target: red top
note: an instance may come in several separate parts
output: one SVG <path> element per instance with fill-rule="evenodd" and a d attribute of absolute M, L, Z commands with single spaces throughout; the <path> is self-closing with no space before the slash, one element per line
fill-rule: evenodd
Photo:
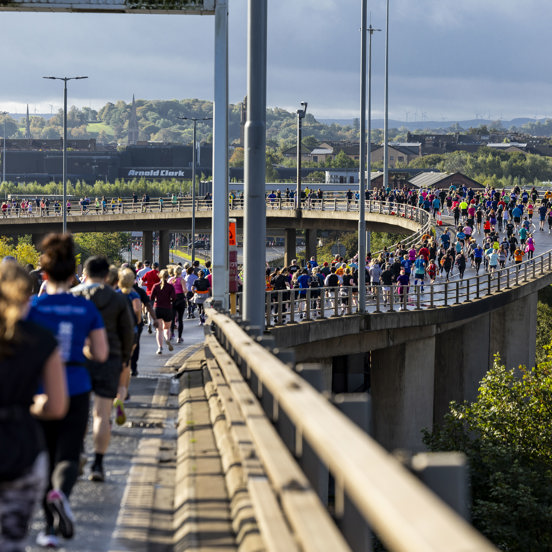
<path fill-rule="evenodd" d="M 146 286 L 146 290 L 147 294 L 151 297 L 153 286 L 160 281 L 159 274 L 158 270 L 153 269 L 148 272 L 142 277 L 142 284 Z"/>

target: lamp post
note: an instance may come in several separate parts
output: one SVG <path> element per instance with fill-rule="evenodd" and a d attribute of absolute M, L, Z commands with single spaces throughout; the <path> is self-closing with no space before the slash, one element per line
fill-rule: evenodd
<path fill-rule="evenodd" d="M 296 113 L 297 113 L 297 174 L 296 197 L 296 207 L 298 211 L 301 211 L 301 145 L 302 125 L 302 121 L 305 117 L 308 103 L 306 102 L 301 102 L 302 109 L 298 109 Z"/>
<path fill-rule="evenodd" d="M 9 112 L 4 111 L 0 113 L 4 116 L 3 127 L 3 146 L 2 167 L 2 182 L 6 182 L 6 120 L 8 113 Z"/>
<path fill-rule="evenodd" d="M 201 121 L 212 120 L 212 117 L 199 118 L 189 117 L 177 117 L 178 119 L 185 120 L 189 120 L 193 121 L 193 141 L 192 164 L 192 241 L 191 256 L 192 264 L 195 260 L 195 234 L 196 236 L 195 227 L 195 202 L 196 196 L 195 192 L 196 182 L 196 131 L 197 121 Z"/>
<path fill-rule="evenodd" d="M 87 76 L 63 77 L 45 76 L 44 79 L 56 80 L 60 80 L 64 82 L 64 97 L 63 132 L 63 150 L 62 173 L 63 182 L 62 186 L 63 192 L 62 207 L 63 223 L 63 233 L 67 233 L 67 82 L 70 80 L 76 80 L 87 79 Z"/>

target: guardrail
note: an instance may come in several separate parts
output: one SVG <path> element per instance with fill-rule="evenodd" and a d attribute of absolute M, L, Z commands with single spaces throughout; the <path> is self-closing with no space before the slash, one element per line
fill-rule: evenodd
<path fill-rule="evenodd" d="M 403 286 L 395 284 L 388 286 L 367 284 L 366 289 L 366 313 L 376 313 L 449 307 L 484 298 L 496 293 L 507 291 L 550 273 L 552 269 L 552 251 L 548 251 L 530 260 L 498 270 L 459 280 Z M 307 321 L 321 318 L 359 313 L 358 293 L 352 286 L 343 286 L 270 291 L 266 292 L 265 312 L 266 327 L 290 322 Z M 238 297 L 238 309 L 241 302 Z"/>
<path fill-rule="evenodd" d="M 327 499 L 327 478 L 330 474 L 335 482 L 335 521 L 353 550 L 369 550 L 369 535 L 372 530 L 389 550 L 409 552 L 414 550 L 433 551 L 488 551 L 496 549 L 471 526 L 445 504 L 372 439 L 287 365 L 260 343 L 252 338 L 234 321 L 225 315 L 210 309 L 209 317 L 210 331 L 225 352 L 222 364 L 236 366 L 258 399 L 262 407 L 322 500 Z M 275 454 L 273 447 L 267 447 L 266 434 L 258 429 L 259 415 L 252 411 L 244 418 L 256 444 L 255 457 L 261 458 L 274 487 L 283 493 L 280 500 L 290 524 L 299 524 L 306 519 L 304 510 L 299 516 L 300 495 L 304 488 L 296 479 L 286 479 L 279 467 L 280 455 Z M 317 550 L 335 550 L 328 544 Z M 229 372 L 232 383 L 238 379 Z M 317 528 L 311 525 L 310 531 L 316 534 Z M 249 398 L 245 403 L 254 408 Z"/>

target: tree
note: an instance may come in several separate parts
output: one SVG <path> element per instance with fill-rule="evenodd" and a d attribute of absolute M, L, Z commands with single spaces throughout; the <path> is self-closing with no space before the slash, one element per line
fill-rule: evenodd
<path fill-rule="evenodd" d="M 128 251 L 131 237 L 130 233 L 106 233 L 80 233 L 74 235 L 77 253 L 81 253 L 81 259 L 83 263 L 89 257 L 93 255 L 101 255 L 106 257 L 111 262 L 116 263 L 121 261 L 123 252 Z"/>
<path fill-rule="evenodd" d="M 236 147 L 230 159 L 229 160 L 229 166 L 234 167 L 243 167 L 244 165 L 244 149 L 241 147 Z"/>
<path fill-rule="evenodd" d="M 432 432 L 424 431 L 424 441 L 432 451 L 462 450 L 468 457 L 471 480 L 472 502 L 472 517 L 475 526 L 502 549 L 515 552 L 527 551 L 542 552 L 552 549 L 552 527 L 550 520 L 552 505 L 552 357 L 548 355 L 546 359 L 531 370 L 524 367 L 508 370 L 501 364 L 497 355 L 493 366 L 482 380 L 477 400 L 472 403 L 452 403 L 443 423 Z"/>

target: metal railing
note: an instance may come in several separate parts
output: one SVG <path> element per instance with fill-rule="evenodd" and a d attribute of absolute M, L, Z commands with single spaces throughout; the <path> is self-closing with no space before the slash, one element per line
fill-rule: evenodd
<path fill-rule="evenodd" d="M 449 281 L 403 286 L 395 284 L 389 286 L 367 284 L 366 289 L 366 312 L 377 313 L 450 307 L 464 303 L 485 298 L 497 293 L 504 292 L 549 274 L 552 270 L 552 251 L 548 251 L 532 259 L 497 270 L 466 278 Z M 307 321 L 334 316 L 350 315 L 360 312 L 356 288 L 349 286 L 342 286 L 270 291 L 266 292 L 265 313 L 267 327 L 280 324 Z"/>
<path fill-rule="evenodd" d="M 462 518 L 449 508 L 368 435 L 344 415 L 325 397 L 273 354 L 267 347 L 268 343 L 259 342 L 251 337 L 233 320 L 221 313 L 209 309 L 210 331 L 238 368 L 256 396 L 281 437 L 300 464 L 305 474 L 322 499 L 327 498 L 327 475 L 331 475 L 335 482 L 335 520 L 353 550 L 368 549 L 364 546 L 372 530 L 389 550 L 410 552 L 414 550 L 435 551 L 488 551 L 496 549 Z M 255 453 L 265 461 L 274 463 L 273 450 L 265 450 L 260 445 Z M 296 482 L 290 481 L 282 488 L 301 490 Z M 286 500 L 282 500 L 283 509 L 290 507 L 287 516 L 293 516 L 293 511 Z M 246 420 L 247 425 L 254 423 L 258 416 Z"/>

